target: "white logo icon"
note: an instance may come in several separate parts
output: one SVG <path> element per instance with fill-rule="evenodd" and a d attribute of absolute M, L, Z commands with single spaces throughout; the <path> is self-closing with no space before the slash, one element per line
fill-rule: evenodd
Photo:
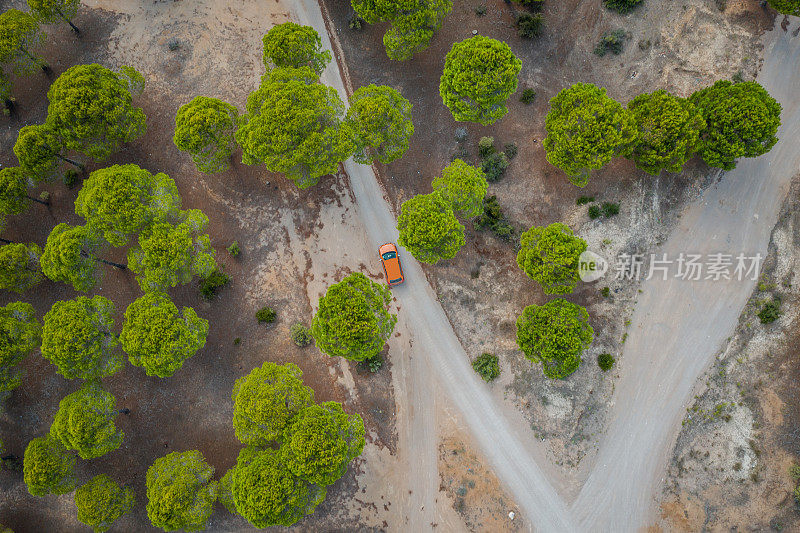
<path fill-rule="evenodd" d="M 579 264 L 578 266 L 579 276 L 582 281 L 587 283 L 596 281 L 602 278 L 608 270 L 609 266 L 608 262 L 601 256 L 591 251 L 587 250 L 582 253 L 579 257 Z"/>

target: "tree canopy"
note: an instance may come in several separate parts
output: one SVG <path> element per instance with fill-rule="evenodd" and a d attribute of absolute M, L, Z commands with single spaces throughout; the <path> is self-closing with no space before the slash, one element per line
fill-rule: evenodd
<path fill-rule="evenodd" d="M 27 0 L 28 5 L 34 18 L 38 21 L 45 24 L 52 24 L 58 22 L 60 19 L 70 24 L 74 31 L 79 32 L 78 28 L 73 24 L 71 20 L 77 13 L 80 4 L 80 0 Z"/>
<path fill-rule="evenodd" d="M 197 96 L 190 102 L 180 107 L 176 116 L 176 125 L 173 140 L 178 149 L 189 153 L 198 170 L 207 173 L 223 172 L 229 168 L 231 155 L 236 146 L 235 135 L 239 118 L 237 109 L 232 105 L 218 99 L 201 96 Z"/>
<path fill-rule="evenodd" d="M 278 67 L 288 67 L 292 68 L 311 67 L 319 76 L 332 58 L 330 51 L 323 50 L 320 37 L 313 27 L 301 25 L 291 22 L 287 22 L 273 27 L 263 36 L 263 62 L 268 70 Z"/>
<path fill-rule="evenodd" d="M 98 161 L 102 161 L 118 150 L 122 143 L 132 142 L 142 136 L 146 129 L 146 119 L 142 109 L 133 106 L 131 93 L 127 80 L 116 73 L 97 64 L 73 66 L 58 77 L 48 90 L 47 97 L 49 101 L 47 123 L 59 137 L 67 148 L 87 155 Z"/>
<path fill-rule="evenodd" d="M 550 301 L 541 306 L 535 305 L 527 306 L 517 320 L 517 343 L 527 358 L 536 363 L 541 363 L 545 376 L 555 379 L 561 379 L 573 373 L 579 367 L 582 352 L 590 345 L 593 339 L 593 331 L 588 322 L 589 317 L 585 308 L 559 298 Z"/>
<path fill-rule="evenodd" d="M 453 4 L 452 0 L 407 0 L 400 2 L 393 0 L 351 0 L 351 4 L 356 13 L 368 23 L 389 22 L 391 26 L 384 36 L 383 40 L 387 55 L 390 59 L 400 61 L 409 60 L 416 54 L 427 48 L 434 33 L 441 27 L 444 17 L 451 11 Z"/>
<path fill-rule="evenodd" d="M 361 361 L 378 355 L 393 331 L 397 318 L 387 310 L 391 301 L 391 292 L 383 285 L 373 282 L 360 272 L 349 274 L 340 282 L 329 287 L 325 295 L 320 298 L 317 312 L 312 319 L 311 332 L 319 349 L 330 356 L 339 356 L 356 361 Z"/>
<path fill-rule="evenodd" d="M 44 277 L 41 271 L 40 260 L 42 249 L 35 243 L 14 243 L 0 246 L 0 289 L 10 290 L 19 293 L 23 292 L 35 286 L 42 281 Z"/>
<path fill-rule="evenodd" d="M 776 133 L 780 123 L 781 105 L 767 93 L 761 85 L 754 81 L 737 83 L 726 80 L 720 80 L 713 85 L 695 92 L 689 99 L 701 112 L 707 125 L 701 136 L 701 143 L 699 153 L 708 165 L 731 171 L 736 165 L 736 159 L 740 157 L 756 157 L 768 152 L 778 140 Z"/>
<path fill-rule="evenodd" d="M 627 105 L 634 119 L 638 132 L 637 140 L 630 155 L 637 167 L 653 175 L 658 175 L 661 171 L 680 172 L 684 163 L 690 159 L 699 146 L 700 133 L 705 127 L 705 121 L 697 108 L 687 100 L 675 96 L 663 90 L 659 90 L 652 93 L 639 95 Z"/>
<path fill-rule="evenodd" d="M 206 337 L 209 327 L 208 321 L 200 318 L 193 309 L 185 307 L 180 311 L 165 293 L 152 292 L 144 295 L 129 305 L 125 313 L 125 320 L 120 337 L 122 347 L 128 355 L 129 361 L 135 366 L 142 367 L 149 376 L 168 377 L 181 368 L 185 360 L 192 356 L 205 345 Z"/>
<path fill-rule="evenodd" d="M 82 459 L 94 459 L 118 448 L 123 442 L 123 433 L 115 427 L 114 420 L 117 414 L 115 397 L 100 387 L 99 383 L 90 381 L 77 391 L 62 399 L 50 430 L 50 435 L 59 440 L 66 449 L 75 450 Z"/>
<path fill-rule="evenodd" d="M 401 213 L 398 218 L 399 244 L 405 247 L 417 260 L 431 264 L 454 257 L 458 251 L 466 242 L 463 225 L 459 222 L 455 215 L 450 201 L 438 192 L 425 195 L 417 195 L 404 202 L 401 207 Z"/>
<path fill-rule="evenodd" d="M 23 461 L 23 476 L 29 492 L 32 496 L 44 496 L 50 494 L 65 494 L 71 492 L 77 484 L 77 477 L 74 472 L 76 461 L 75 456 L 67 451 L 58 440 L 51 437 L 39 437 L 31 440 L 26 448 Z"/>
<path fill-rule="evenodd" d="M 800 16 L 800 0 L 767 0 L 770 6 L 781 14 L 788 15 Z"/>
<path fill-rule="evenodd" d="M 57 366 L 58 373 L 68 379 L 97 379 L 112 375 L 123 367 L 122 357 L 117 349 L 118 341 L 113 331 L 113 318 L 114 304 L 106 298 L 98 295 L 92 297 L 80 296 L 76 299 L 56 302 L 45 315 L 42 333 L 41 355 Z"/>
<path fill-rule="evenodd" d="M 337 402 L 324 402 L 302 409 L 284 430 L 284 443 L 280 450 L 283 455 L 286 467 L 295 475 L 313 484 L 323 486 L 331 485 L 344 475 L 351 460 L 360 455 L 365 444 L 365 429 L 362 418 L 358 414 L 348 415 Z"/>
<path fill-rule="evenodd" d="M 400 158 L 407 151 L 414 128 L 411 114 L 412 104 L 396 90 L 388 86 L 377 86 L 373 84 L 356 90 L 350 98 L 350 106 L 347 112 L 347 120 L 353 129 L 356 146 L 354 160 L 360 163 L 369 164 L 376 160 L 387 164 Z"/>
<path fill-rule="evenodd" d="M 110 529 L 114 522 L 122 516 L 133 509 L 136 499 L 132 489 L 121 487 L 105 474 L 101 474 L 94 477 L 87 483 L 75 490 L 74 501 L 78 511 L 78 520 L 93 529 L 95 533 L 102 533 Z"/>
<path fill-rule="evenodd" d="M 27 194 L 27 179 L 24 170 L 19 167 L 5 167 L 0 170 L 0 213 L 7 215 L 12 215 L 24 213 L 31 206 L 31 200 Z"/>
<path fill-rule="evenodd" d="M 268 448 L 264 449 L 249 447 L 241 450 L 235 467 L 228 471 L 222 480 L 221 492 L 229 494 L 221 498 L 228 508 L 237 512 L 255 527 L 264 528 L 277 525 L 290 526 L 314 511 L 315 507 L 324 500 L 327 490 L 323 487 L 311 485 L 306 481 L 294 475 L 289 469 L 280 451 Z"/>
<path fill-rule="evenodd" d="M 340 162 L 345 160 L 355 152 L 352 127 L 341 120 L 344 113 L 344 105 L 334 89 L 317 83 L 317 76 L 309 66 L 297 69 L 277 68 L 264 75 L 259 88 L 247 98 L 247 115 L 236 132 L 236 138 L 243 150 L 243 163 L 249 165 L 263 163 L 269 171 L 283 173 L 300 188 L 306 188 L 317 183 L 321 176 L 336 173 Z"/>
<path fill-rule="evenodd" d="M 547 136 L 543 142 L 546 154 L 547 161 L 565 172 L 573 184 L 582 187 L 587 184 L 590 170 L 600 168 L 617 155 L 628 155 L 638 135 L 634 117 L 616 101 L 607 96 L 605 88 L 600 88 L 592 84 L 578 83 L 560 91 L 550 102 L 551 108 L 546 118 L 545 125 Z"/>
<path fill-rule="evenodd" d="M 265 446 L 280 439 L 287 424 L 300 410 L 314 403 L 314 391 L 302 383 L 302 370 L 292 363 L 281 365 L 266 361 L 262 366 L 254 369 L 246 376 L 237 379 L 232 392 L 232 399 L 234 403 L 233 425 L 237 439 L 248 446 Z"/>
<path fill-rule="evenodd" d="M 464 121 L 477 122 L 483 125 L 492 124 L 509 112 L 505 102 L 517 90 L 518 78 L 522 63 L 513 53 L 506 43 L 483 36 L 475 36 L 454 44 L 446 57 L 444 71 L 440 80 L 440 95 L 456 121 Z"/>
<path fill-rule="evenodd" d="M 436 177 L 432 183 L 434 191 L 439 191 L 445 199 L 451 202 L 453 210 L 466 218 L 473 218 L 483 213 L 483 201 L 488 189 L 488 185 L 485 174 L 482 168 L 472 166 L 460 159 L 456 159 L 444 169 L 441 177 Z"/>
<path fill-rule="evenodd" d="M 148 517 L 153 525 L 168 531 L 183 530 L 189 532 L 203 530 L 213 510 L 213 504 L 217 497 L 217 482 L 212 480 L 214 469 L 206 463 L 202 454 L 196 450 L 182 452 L 173 452 L 156 460 L 148 470 L 146 476 L 147 497 L 148 501 L 146 507 Z"/>
<path fill-rule="evenodd" d="M 12 8 L 0 13 L 0 64 L 9 64 L 15 74 L 22 75 L 27 74 L 46 65 L 44 61 L 33 54 L 33 49 L 43 44 L 46 37 L 34 18 L 28 13 Z"/>
<path fill-rule="evenodd" d="M 517 256 L 517 264 L 530 278 L 540 283 L 545 294 L 568 294 L 572 293 L 577 283 L 579 275 L 578 269 L 580 256 L 587 248 L 587 242 L 575 236 L 569 227 L 561 223 L 554 223 L 547 226 L 533 227 L 521 235 L 520 246 Z"/>
<path fill-rule="evenodd" d="M 161 173 L 154 175 L 134 164 L 126 164 L 113 166 L 93 171 L 85 181 L 75 201 L 75 212 L 86 220 L 88 230 L 101 233 L 107 242 L 116 247 L 127 245 L 130 236 L 141 232 L 155 221 L 162 221 L 176 217 L 181 205 L 181 200 L 176 184 L 168 175 Z"/>
<path fill-rule="evenodd" d="M 139 284 L 143 291 L 164 290 L 179 284 L 188 283 L 195 276 L 205 278 L 216 269 L 215 252 L 211 245 L 209 235 L 201 233 L 206 227 L 209 219 L 199 210 L 183 211 L 184 221 L 175 225 L 164 222 L 157 222 L 139 234 L 138 246 L 130 249 L 128 253 L 129 268 L 136 273 Z"/>
<path fill-rule="evenodd" d="M 85 226 L 78 226 L 72 227 L 65 223 L 61 223 L 54 227 L 47 239 L 43 253 L 40 259 L 40 264 L 43 272 L 50 280 L 70 284 L 78 291 L 86 292 L 93 288 L 97 281 L 98 271 L 98 260 L 96 254 L 102 243 L 100 236 L 95 232 Z"/>
<path fill-rule="evenodd" d="M 76 163 L 62 156 L 63 144 L 51 127 L 45 124 L 23 126 L 20 130 L 13 150 L 19 162 L 19 166 L 32 178 L 38 182 L 47 181 L 53 178 L 57 173 L 60 160 Z"/>
<path fill-rule="evenodd" d="M 23 302 L 12 302 L 0 308 L 0 402 L 4 401 L 10 392 L 21 385 L 23 371 L 19 366 L 25 357 L 40 346 L 42 329 L 35 316 L 35 311 L 31 304 Z"/>

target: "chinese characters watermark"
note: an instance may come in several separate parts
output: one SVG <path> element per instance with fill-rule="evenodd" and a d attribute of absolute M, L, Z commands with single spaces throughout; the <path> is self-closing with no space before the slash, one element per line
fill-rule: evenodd
<path fill-rule="evenodd" d="M 751 280 L 756 280 L 764 258 L 760 253 L 752 254 L 739 253 L 735 255 L 723 253 L 703 254 L 681 253 L 676 257 L 670 257 L 665 253 L 638 254 L 620 253 L 613 264 L 614 279 L 619 280 L 641 280 L 660 279 L 665 280 L 672 278 L 690 281 Z M 586 251 L 579 258 L 579 275 L 581 280 L 585 282 L 595 281 L 604 277 L 611 266 L 606 260 L 594 252 Z"/>

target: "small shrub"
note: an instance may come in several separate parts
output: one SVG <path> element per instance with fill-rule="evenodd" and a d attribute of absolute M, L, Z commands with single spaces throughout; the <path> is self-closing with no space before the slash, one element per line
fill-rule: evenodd
<path fill-rule="evenodd" d="M 638 6 L 643 0 L 603 0 L 605 7 L 610 10 L 617 12 L 621 14 L 625 14 L 629 12 Z"/>
<path fill-rule="evenodd" d="M 761 324 L 769 324 L 775 321 L 780 317 L 781 313 L 780 311 L 781 303 L 780 299 L 775 299 L 764 303 L 761 309 L 757 315 L 759 317 Z"/>
<path fill-rule="evenodd" d="M 735 83 L 742 83 L 745 81 L 743 76 L 743 72 L 740 70 L 733 75 L 732 80 Z"/>
<path fill-rule="evenodd" d="M 263 323 L 270 324 L 276 320 L 277 314 L 275 310 L 269 307 L 264 307 L 257 311 L 255 316 L 259 323 Z"/>
<path fill-rule="evenodd" d="M 789 470 L 789 473 L 793 480 L 800 481 L 800 465 L 796 464 L 792 466 L 791 466 Z"/>
<path fill-rule="evenodd" d="M 486 6 L 482 5 L 481 5 L 475 8 L 475 14 L 480 17 L 486 16 L 487 10 Z"/>
<path fill-rule="evenodd" d="M 504 145 L 504 152 L 509 160 L 514 159 L 518 153 L 518 146 L 514 143 L 508 143 Z"/>
<path fill-rule="evenodd" d="M 527 13 L 522 13 L 517 18 L 518 35 L 521 37 L 530 39 L 538 37 L 543 33 L 544 27 L 542 14 L 537 13 L 533 14 Z"/>
<path fill-rule="evenodd" d="M 601 295 L 606 298 L 608 298 L 610 295 L 610 288 L 608 287 L 603 287 L 600 291 Z"/>
<path fill-rule="evenodd" d="M 595 205 L 591 205 L 588 210 L 588 214 L 589 218 L 593 220 L 598 218 L 602 215 L 601 209 L 599 206 Z"/>
<path fill-rule="evenodd" d="M 595 201 L 594 197 L 586 196 L 580 196 L 580 197 L 576 199 L 576 205 L 581 206 L 579 205 L 584 205 Z"/>
<path fill-rule="evenodd" d="M 381 353 L 357 363 L 360 367 L 372 373 L 378 372 L 382 367 L 384 362 Z"/>
<path fill-rule="evenodd" d="M 481 377 L 484 381 L 489 382 L 500 376 L 499 358 L 495 355 L 488 353 L 484 353 L 472 362 L 472 367 Z"/>
<path fill-rule="evenodd" d="M 296 323 L 291 326 L 290 331 L 292 340 L 296 345 L 300 347 L 304 347 L 310 344 L 313 340 L 309 329 L 304 324 L 300 323 Z"/>
<path fill-rule="evenodd" d="M 536 95 L 536 91 L 531 88 L 525 88 L 522 92 L 520 100 L 523 104 L 528 105 L 534 102 Z"/>
<path fill-rule="evenodd" d="M 455 139 L 458 143 L 462 143 L 466 141 L 468 137 L 468 132 L 466 128 L 464 127 L 458 127 L 455 131 Z"/>
<path fill-rule="evenodd" d="M 241 339 L 240 337 L 236 337 L 233 342 L 234 345 L 239 345 L 241 343 Z"/>
<path fill-rule="evenodd" d="M 238 241 L 234 241 L 227 249 L 227 250 L 231 256 L 235 258 L 239 256 L 241 252 L 240 247 Z"/>
<path fill-rule="evenodd" d="M 49 204 L 49 203 L 51 196 L 49 192 L 47 191 L 42 191 L 39 196 L 39 199 L 44 202 Z"/>
<path fill-rule="evenodd" d="M 608 218 L 617 215 L 620 211 L 620 207 L 618 203 L 604 202 L 601 207 L 602 213 L 604 217 Z"/>
<path fill-rule="evenodd" d="M 75 169 L 69 169 L 64 172 L 63 179 L 64 183 L 68 189 L 74 188 L 77 184 L 79 180 L 79 172 Z"/>
<path fill-rule="evenodd" d="M 513 0 L 513 1 L 522 5 L 534 11 L 541 11 L 543 6 L 544 0 Z"/>
<path fill-rule="evenodd" d="M 514 230 L 510 223 L 505 218 L 497 201 L 496 196 L 493 195 L 484 199 L 483 208 L 483 213 L 476 218 L 474 222 L 474 227 L 479 230 L 487 227 L 501 239 L 508 242 L 512 241 L 514 234 Z"/>
<path fill-rule="evenodd" d="M 508 158 L 504 152 L 496 152 L 485 158 L 482 164 L 482 168 L 486 176 L 486 180 L 489 182 L 494 182 L 499 180 L 504 175 L 505 171 L 509 165 L 509 161 Z"/>
<path fill-rule="evenodd" d="M 207 277 L 200 280 L 200 290 L 203 296 L 207 299 L 212 299 L 217 293 L 219 289 L 220 289 L 230 282 L 230 277 L 224 273 L 217 269 L 216 269 Z"/>
<path fill-rule="evenodd" d="M 603 353 L 597 356 L 598 365 L 603 372 L 610 370 L 614 366 L 615 362 L 615 358 L 611 354 L 607 353 Z"/>
<path fill-rule="evenodd" d="M 619 29 L 607 32 L 603 35 L 594 50 L 595 54 L 601 57 L 605 56 L 609 52 L 615 55 L 619 54 L 623 51 L 626 34 L 624 30 Z"/>
<path fill-rule="evenodd" d="M 353 30 L 361 30 L 366 21 L 356 14 L 354 14 L 351 18 L 349 22 L 349 28 Z"/>
<path fill-rule="evenodd" d="M 170 51 L 177 51 L 181 46 L 180 42 L 178 39 L 174 38 L 168 42 L 168 47 Z"/>
<path fill-rule="evenodd" d="M 494 138 L 489 136 L 485 136 L 480 139 L 478 144 L 479 150 L 479 155 L 481 159 L 485 159 L 495 153 Z"/>

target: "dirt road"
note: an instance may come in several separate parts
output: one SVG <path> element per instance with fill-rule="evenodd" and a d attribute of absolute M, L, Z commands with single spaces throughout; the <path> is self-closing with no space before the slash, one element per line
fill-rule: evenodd
<path fill-rule="evenodd" d="M 684 281 L 672 278 L 664 281 L 659 276 L 644 282 L 623 355 L 611 425 L 602 443 L 591 472 L 571 511 L 584 531 L 611 532 L 636 531 L 647 523 L 666 464 L 696 381 L 731 334 L 757 281 Z M 766 35 L 764 63 L 757 79 L 783 106 L 779 143 L 766 155 L 753 159 L 741 160 L 735 170 L 724 174 L 721 180 L 683 214 L 680 224 L 657 254 L 667 253 L 669 258 L 676 258 L 681 252 L 703 254 L 722 253 L 766 256 L 769 239 L 791 179 L 800 169 L 800 89 L 800 38 L 798 34 L 798 19 L 784 32 L 778 27 Z"/>

